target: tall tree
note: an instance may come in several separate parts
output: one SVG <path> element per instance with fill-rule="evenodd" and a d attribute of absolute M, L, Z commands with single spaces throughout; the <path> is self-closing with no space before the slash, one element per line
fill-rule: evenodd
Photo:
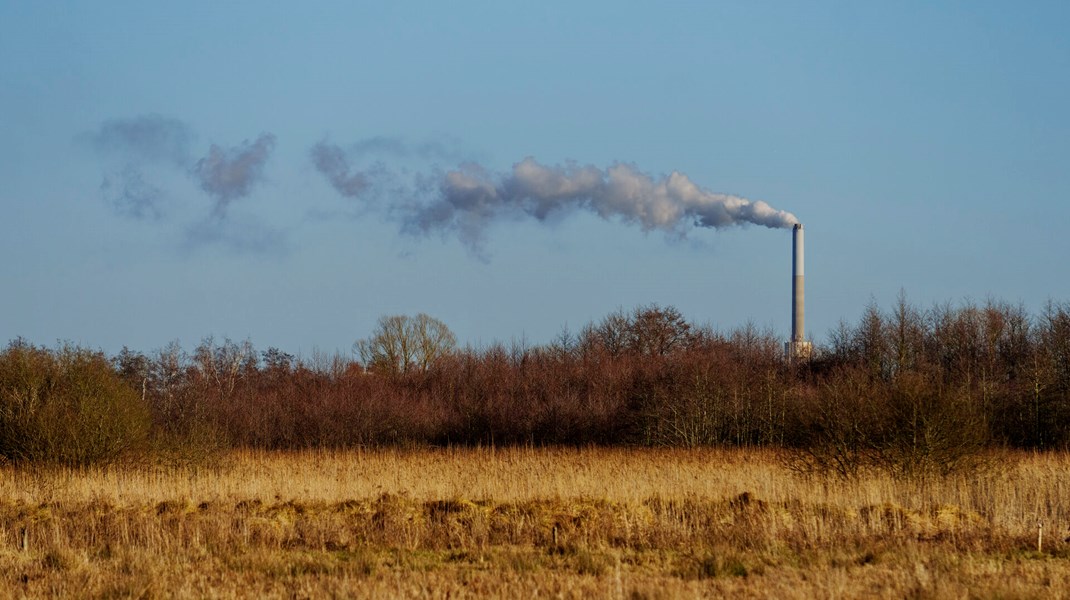
<path fill-rule="evenodd" d="M 366 368 L 374 371 L 392 374 L 405 373 L 413 371 L 426 371 L 436 361 L 452 352 L 456 346 L 456 337 L 443 322 L 422 312 L 414 317 L 403 315 L 384 316 L 379 319 L 376 327 L 371 336 L 356 343 L 355 348 Z"/>

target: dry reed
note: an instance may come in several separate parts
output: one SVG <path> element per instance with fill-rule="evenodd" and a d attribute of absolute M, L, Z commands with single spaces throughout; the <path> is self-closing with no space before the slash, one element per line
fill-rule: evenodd
<path fill-rule="evenodd" d="M 1070 455 L 1022 454 L 1007 456 L 1004 469 L 913 482 L 875 475 L 852 481 L 792 475 L 772 451 L 516 448 L 276 452 L 234 452 L 217 468 L 196 470 L 131 468 L 47 469 L 0 467 L 0 594 L 129 597 L 455 596 L 670 597 L 689 595 L 734 595 L 756 597 L 871 597 L 1059 596 L 1070 587 L 1070 546 L 1063 540 L 1070 520 Z M 1038 520 L 1046 530 L 1044 552 L 1035 550 Z"/>

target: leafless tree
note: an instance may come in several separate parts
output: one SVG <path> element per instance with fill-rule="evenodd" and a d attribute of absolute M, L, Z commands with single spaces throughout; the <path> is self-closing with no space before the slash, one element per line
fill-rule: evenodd
<path fill-rule="evenodd" d="M 249 340 L 239 343 L 226 339 L 217 346 L 210 335 L 194 351 L 194 362 L 202 377 L 224 398 L 230 396 L 234 391 L 239 381 L 247 374 L 255 370 L 258 356 Z"/>
<path fill-rule="evenodd" d="M 629 314 L 619 310 L 609 315 L 596 325 L 590 325 L 583 330 L 579 345 L 587 351 L 599 350 L 615 357 L 625 352 L 643 356 L 665 356 L 679 350 L 685 349 L 695 339 L 691 326 L 675 307 L 663 307 L 652 305 L 637 308 Z"/>
<path fill-rule="evenodd" d="M 421 312 L 414 317 L 404 315 L 384 316 L 380 318 L 371 336 L 356 343 L 355 348 L 367 368 L 376 371 L 393 374 L 404 373 L 415 371 L 425 371 L 438 360 L 452 352 L 456 346 L 456 337 L 443 322 Z"/>

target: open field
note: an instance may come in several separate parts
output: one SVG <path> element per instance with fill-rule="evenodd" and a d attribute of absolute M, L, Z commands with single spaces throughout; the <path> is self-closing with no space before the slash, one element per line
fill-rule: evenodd
<path fill-rule="evenodd" d="M 747 597 L 1066 597 L 1070 588 L 1070 456 L 1062 454 L 1011 454 L 1004 467 L 987 474 L 908 484 L 877 475 L 850 482 L 792 475 L 769 452 L 736 450 L 563 449 L 510 448 L 276 453 L 235 452 L 215 468 L 194 471 L 119 467 L 101 470 L 0 468 L 0 594 L 13 597 L 50 595 L 104 597 L 285 597 L 328 596 L 427 597 L 576 597 L 651 598 L 729 595 Z M 1038 521 L 1044 536 L 1042 550 L 1037 549 Z"/>

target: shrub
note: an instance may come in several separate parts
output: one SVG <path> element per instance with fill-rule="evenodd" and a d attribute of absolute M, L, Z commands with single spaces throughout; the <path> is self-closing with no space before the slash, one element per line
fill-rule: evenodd
<path fill-rule="evenodd" d="M 976 402 L 962 389 L 943 385 L 937 378 L 913 371 L 902 372 L 889 382 L 871 377 L 863 366 L 838 371 L 827 377 L 818 393 L 804 395 L 793 413 L 796 450 L 788 456 L 790 467 L 803 472 L 831 472 L 847 478 L 858 476 L 869 470 L 883 471 L 894 476 L 921 477 L 981 468 L 987 461 L 991 438 Z"/>
<path fill-rule="evenodd" d="M 32 346 L 17 339 L 0 356 L 0 456 L 12 461 L 37 461 L 76 465 L 113 462 L 130 451 L 142 448 L 147 438 L 151 422 L 147 404 L 137 392 L 121 380 L 102 353 L 69 346 L 53 351 Z"/>

